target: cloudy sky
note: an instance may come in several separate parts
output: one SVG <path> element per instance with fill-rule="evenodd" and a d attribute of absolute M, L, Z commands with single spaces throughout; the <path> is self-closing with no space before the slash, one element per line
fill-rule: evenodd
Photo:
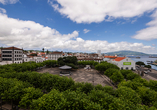
<path fill-rule="evenodd" d="M 123 50 L 129 50 L 142 52 L 147 53 L 157 53 L 157 0 L 0 0 L 0 46 L 15 46 L 20 48 L 29 49 L 40 49 L 44 48 L 52 51 L 56 50 L 60 51 L 83 52 L 97 52 L 98 49 L 105 53 L 108 52 Z"/>

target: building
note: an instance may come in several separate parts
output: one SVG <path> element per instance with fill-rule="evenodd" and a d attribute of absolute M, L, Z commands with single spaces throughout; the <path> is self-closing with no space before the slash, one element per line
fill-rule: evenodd
<path fill-rule="evenodd" d="M 109 63 L 111 63 L 117 65 L 120 69 L 124 69 L 129 70 L 127 69 L 131 70 L 135 70 L 135 61 L 134 61 L 127 57 L 118 57 L 114 59 Z"/>
<path fill-rule="evenodd" d="M 23 62 L 29 62 L 30 61 L 30 57 L 29 57 L 25 54 L 23 54 Z"/>
<path fill-rule="evenodd" d="M 6 62 L 6 64 L 17 63 L 22 63 L 23 61 L 23 49 L 22 49 L 15 47 L 10 47 L 6 48 L 2 48 L 1 52 L 2 50 L 1 59 L 2 57 L 2 62 Z"/>
<path fill-rule="evenodd" d="M 98 50 L 97 53 L 100 57 L 101 55 L 101 50 Z"/>
<path fill-rule="evenodd" d="M 99 62 L 99 64 L 102 60 L 103 62 L 103 58 L 85 58 L 81 57 L 83 58 L 77 58 L 78 61 L 92 61 Z"/>
<path fill-rule="evenodd" d="M 50 53 L 46 56 L 48 56 L 48 60 L 58 60 L 58 58 L 63 57 L 63 52 L 53 52 L 51 53 Z"/>

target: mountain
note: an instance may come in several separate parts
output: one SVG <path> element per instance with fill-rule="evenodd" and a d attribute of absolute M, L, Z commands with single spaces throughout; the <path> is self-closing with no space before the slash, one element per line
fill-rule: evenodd
<path fill-rule="evenodd" d="M 109 52 L 104 54 L 111 55 L 115 55 L 122 56 L 129 55 L 142 56 L 149 56 L 150 54 L 143 53 L 141 52 L 131 51 L 127 50 L 123 50 L 123 51 Z"/>

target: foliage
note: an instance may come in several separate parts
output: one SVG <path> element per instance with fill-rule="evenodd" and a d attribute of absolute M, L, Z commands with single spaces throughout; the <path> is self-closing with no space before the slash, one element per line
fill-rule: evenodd
<path fill-rule="evenodd" d="M 151 68 L 151 65 L 146 65 L 143 67 L 150 68 Z"/>
<path fill-rule="evenodd" d="M 150 79 L 149 84 L 150 89 L 157 91 L 157 81 L 151 80 Z"/>
<path fill-rule="evenodd" d="M 59 63 L 55 60 L 47 60 L 42 63 L 48 67 L 54 67 Z"/>
<path fill-rule="evenodd" d="M 88 95 L 89 100 L 93 101 L 95 103 L 99 103 L 103 108 L 104 109 L 109 109 L 109 103 L 110 105 L 113 101 L 114 97 L 106 93 L 103 92 L 105 91 L 99 90 L 92 90 Z"/>
<path fill-rule="evenodd" d="M 145 87 L 139 87 L 138 89 L 138 93 L 140 96 L 142 100 L 142 103 L 146 105 L 151 106 L 152 103 L 156 101 L 157 101 L 157 92 L 155 92 L 155 91 Z"/>
<path fill-rule="evenodd" d="M 36 53 L 32 53 L 32 54 L 29 55 L 31 56 L 37 56 L 37 54 Z"/>
<path fill-rule="evenodd" d="M 78 63 L 76 64 L 81 65 L 85 66 L 86 65 L 95 66 L 100 63 L 96 62 L 97 61 L 78 61 Z"/>
<path fill-rule="evenodd" d="M 120 71 L 118 69 L 110 68 L 108 69 L 103 73 L 107 76 L 110 77 L 114 74 L 112 73 L 116 73 Z"/>
<path fill-rule="evenodd" d="M 110 68 L 119 69 L 119 67 L 115 65 L 110 63 L 104 62 L 105 63 L 101 63 L 95 66 L 95 68 L 96 70 L 104 72 L 105 71 Z"/>
<path fill-rule="evenodd" d="M 66 64 L 74 69 L 78 69 L 79 68 L 72 63 L 71 63 Z"/>
<path fill-rule="evenodd" d="M 119 87 L 116 91 L 117 96 L 123 99 L 128 100 L 134 103 L 135 104 L 140 104 L 141 103 L 141 99 L 137 93 L 133 90 L 130 88 L 124 86 L 120 86 L 122 87 Z"/>
<path fill-rule="evenodd" d="M 24 94 L 20 97 L 22 97 L 20 103 L 19 101 L 19 106 L 22 108 L 26 108 L 30 107 L 31 103 L 32 103 L 33 99 L 37 99 L 43 95 L 43 94 L 40 89 L 36 89 L 32 87 L 28 87 L 28 88 L 23 89 Z"/>
<path fill-rule="evenodd" d="M 137 64 L 135 65 L 141 65 L 139 66 L 144 65 L 145 65 L 144 62 L 140 61 L 139 61 L 135 63 Z"/>
<path fill-rule="evenodd" d="M 120 70 L 120 71 L 124 77 L 125 79 L 129 73 L 134 73 L 130 70 Z"/>
<path fill-rule="evenodd" d="M 111 79 L 114 83 L 118 83 L 124 80 L 124 78 L 122 74 L 121 75 L 120 71 L 114 73 L 113 74 L 110 78 L 111 78 Z"/>
<path fill-rule="evenodd" d="M 140 76 L 138 74 L 131 72 L 128 74 L 127 73 L 126 79 L 128 80 L 132 80 L 136 78 L 140 78 Z"/>
<path fill-rule="evenodd" d="M 134 81 L 129 81 L 131 80 L 127 81 L 125 81 L 125 80 L 121 82 L 118 86 L 118 88 L 122 86 L 125 86 L 130 88 L 136 91 L 138 88 L 138 87 L 142 87 L 144 85 L 142 83 Z"/>
<path fill-rule="evenodd" d="M 74 56 L 69 56 L 67 57 L 62 57 L 64 58 L 60 57 L 58 60 L 58 64 L 61 65 L 70 64 L 71 63 L 75 65 L 77 64 L 77 58 Z"/>

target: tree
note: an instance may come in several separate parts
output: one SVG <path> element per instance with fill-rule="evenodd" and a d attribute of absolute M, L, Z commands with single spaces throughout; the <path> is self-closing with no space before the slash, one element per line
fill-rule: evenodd
<path fill-rule="evenodd" d="M 43 51 L 44 53 L 44 48 L 42 49 Z"/>
<path fill-rule="evenodd" d="M 145 62 L 139 61 L 135 63 L 137 64 L 136 65 L 142 66 L 140 65 L 146 65 L 143 63 Z"/>
<path fill-rule="evenodd" d="M 110 77 L 114 74 L 113 73 L 120 71 L 118 69 L 110 68 L 108 69 L 103 73 L 107 76 Z"/>
<path fill-rule="evenodd" d="M 151 68 L 151 65 L 146 65 L 143 67 L 150 68 Z"/>
<path fill-rule="evenodd" d="M 48 48 L 46 53 L 48 54 L 49 53 Z"/>
<path fill-rule="evenodd" d="M 113 74 L 110 78 L 113 82 L 117 84 L 118 83 L 124 80 L 124 78 L 122 74 L 121 75 L 120 71 L 114 73 Z"/>
<path fill-rule="evenodd" d="M 140 104 L 142 101 L 140 97 L 136 92 L 137 91 L 135 91 L 130 88 L 123 86 L 119 87 L 118 86 L 118 90 L 117 88 L 116 93 L 118 96 L 119 97 L 123 99 L 126 99 L 134 103 L 135 104 Z"/>
<path fill-rule="evenodd" d="M 119 67 L 113 64 L 105 62 L 98 64 L 95 66 L 95 69 L 101 72 L 103 72 L 110 68 L 119 69 Z"/>
<path fill-rule="evenodd" d="M 20 103 L 19 101 L 19 106 L 22 108 L 26 108 L 30 107 L 31 104 L 33 99 L 37 99 L 43 95 L 43 94 L 40 89 L 36 89 L 32 87 L 28 87 L 28 88 L 23 89 L 24 95 L 20 96 L 22 97 Z"/>

